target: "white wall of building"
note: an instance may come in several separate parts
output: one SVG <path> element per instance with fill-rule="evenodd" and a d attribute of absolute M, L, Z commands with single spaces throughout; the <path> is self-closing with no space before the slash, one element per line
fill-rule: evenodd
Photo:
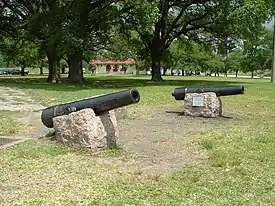
<path fill-rule="evenodd" d="M 96 68 L 95 73 L 98 74 L 104 74 L 108 73 L 106 71 L 106 65 L 97 65 Z M 125 74 L 134 74 L 135 69 L 136 71 L 136 66 L 134 65 L 130 66 L 128 66 Z M 119 70 L 118 72 L 109 72 L 112 73 L 119 73 L 124 74 L 124 72 L 122 71 L 120 71 L 121 66 L 120 65 Z"/>
<path fill-rule="evenodd" d="M 137 70 L 135 67 L 133 70 L 133 74 L 137 75 L 138 72 L 140 75 L 144 75 L 147 74 L 146 70 L 137 71 Z"/>

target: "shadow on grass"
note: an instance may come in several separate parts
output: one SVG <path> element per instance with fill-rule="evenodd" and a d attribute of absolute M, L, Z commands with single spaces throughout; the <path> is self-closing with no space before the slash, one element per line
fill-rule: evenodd
<path fill-rule="evenodd" d="M 233 119 L 233 117 L 223 115 L 222 113 L 222 115 L 215 118 L 212 118 L 208 117 L 210 118 L 204 117 L 194 117 L 185 115 L 183 111 L 165 111 L 165 113 L 178 115 L 179 116 L 183 116 L 187 117 L 191 119 L 199 119 L 203 120 L 212 119 Z"/>
<path fill-rule="evenodd" d="M 120 76 L 98 76 L 86 77 L 85 85 L 79 85 L 69 84 L 65 82 L 64 83 L 65 79 L 63 79 L 63 83 L 55 84 L 57 83 L 47 83 L 46 80 L 47 78 L 44 76 L 14 77 L 0 77 L 0 86 L 6 86 L 25 89 L 33 89 L 54 90 L 67 91 L 72 91 L 92 89 L 119 89 L 119 90 L 138 87 L 163 86 L 186 87 L 213 87 L 236 86 L 242 84 L 250 84 L 249 81 L 240 81 L 234 79 L 230 80 L 224 80 L 218 79 L 214 77 L 210 78 L 204 77 L 179 77 L 173 78 L 169 77 L 162 82 L 156 82 L 150 81 L 150 77 L 146 76 Z"/>

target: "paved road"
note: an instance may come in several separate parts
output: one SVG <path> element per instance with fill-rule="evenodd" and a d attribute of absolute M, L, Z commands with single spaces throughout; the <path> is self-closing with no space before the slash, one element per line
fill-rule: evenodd
<path fill-rule="evenodd" d="M 272 77 L 261 77 L 255 76 L 252 78 L 259 79 L 260 78 L 265 79 L 269 79 Z M 244 76 L 240 75 L 242 76 L 238 76 L 238 78 L 251 78 L 251 76 Z M 236 76 L 234 75 L 229 75 L 226 77 L 231 77 L 236 78 Z"/>

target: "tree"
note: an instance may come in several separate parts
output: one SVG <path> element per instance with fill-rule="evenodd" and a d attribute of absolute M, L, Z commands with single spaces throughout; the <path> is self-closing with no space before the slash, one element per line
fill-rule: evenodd
<path fill-rule="evenodd" d="M 235 47 L 235 40 L 239 38 L 238 37 L 239 32 L 236 28 L 236 18 L 232 18 L 230 15 L 240 7 L 240 4 L 236 3 L 238 4 L 230 5 L 233 3 L 229 1 L 225 1 L 221 2 L 221 12 L 220 19 L 219 21 L 223 23 L 219 23 L 216 25 L 214 24 L 205 31 L 210 33 L 210 37 L 209 40 L 216 50 L 216 53 L 223 56 L 225 64 L 224 71 L 227 77 L 227 73 L 228 69 L 227 67 L 228 55 Z"/>
<path fill-rule="evenodd" d="M 234 51 L 230 53 L 226 62 L 225 63 L 226 71 L 230 71 L 235 72 L 236 78 L 238 75 L 239 70 L 240 72 L 242 65 L 243 60 L 244 62 L 244 56 L 242 51 L 240 50 L 236 51 Z"/>
<path fill-rule="evenodd" d="M 207 64 L 206 61 L 215 58 L 212 47 L 207 44 L 203 43 L 195 42 L 186 38 L 183 37 L 176 40 L 171 44 L 170 48 L 166 51 L 164 55 L 164 59 L 162 60 L 162 64 L 164 67 L 164 71 L 163 75 L 165 75 L 166 68 L 175 68 L 180 69 L 182 70 L 182 74 L 183 76 L 186 70 L 194 72 L 196 74 L 202 71 L 206 72 L 210 69 Z"/>
<path fill-rule="evenodd" d="M 62 4 L 61 0 L 37 1 L 10 0 L 2 0 L 2 6 L 3 10 L 8 12 L 3 13 L 3 17 L 5 24 L 14 29 L 14 35 L 10 32 L 5 32 L 11 37 L 23 40 L 27 40 L 36 44 L 40 46 L 40 50 L 44 50 L 48 58 L 49 72 L 48 80 L 46 81 L 52 82 L 54 81 L 59 82 L 59 76 L 57 70 L 58 62 L 59 58 L 57 54 L 58 35 L 57 29 L 60 25 L 60 19 L 63 18 L 58 18 L 57 14 L 60 13 L 58 9 L 61 3 Z"/>
<path fill-rule="evenodd" d="M 268 8 L 267 13 L 268 11 L 268 17 L 270 17 L 266 20 L 269 21 L 273 20 L 273 26 L 272 37 L 273 35 L 272 42 L 272 55 L 269 64 L 270 69 L 271 67 L 271 83 L 274 82 L 275 78 L 275 2 L 272 0 L 265 0 L 266 4 Z"/>
<path fill-rule="evenodd" d="M 47 60 L 46 52 L 45 50 L 41 50 L 41 46 L 40 48 L 39 45 L 37 45 L 38 49 L 37 48 L 38 54 L 36 63 L 36 67 L 38 67 L 40 71 L 40 75 L 44 75 L 44 67 L 47 67 L 48 63 L 48 58 Z"/>
<path fill-rule="evenodd" d="M 59 0 L 37 1 L 32 2 L 20 0 L 3 0 L 3 6 L 10 11 L 7 17 L 15 19 L 18 21 L 23 35 L 22 38 L 31 39 L 40 46 L 41 50 L 45 50 L 48 59 L 49 67 L 49 71 L 48 82 L 60 82 L 59 69 L 59 63 L 62 57 L 66 56 L 69 64 L 69 73 L 68 80 L 73 83 L 83 83 L 82 61 L 84 53 L 90 50 L 97 50 L 108 38 L 108 31 L 112 25 L 112 16 L 116 11 L 116 7 L 110 4 L 115 0 L 97 0 L 93 1 L 83 0 Z M 10 21 L 6 20 L 7 24 Z"/>
<path fill-rule="evenodd" d="M 2 49 L 1 50 L 1 54 L 4 60 L 7 64 L 11 64 L 22 67 L 21 68 L 21 75 L 24 76 L 25 74 L 25 68 L 33 66 L 36 62 L 38 57 L 38 54 L 36 45 L 32 44 L 32 43 L 25 40 L 17 39 L 6 38 L 2 38 L 1 41 L 0 45 Z"/>
<path fill-rule="evenodd" d="M 275 79 L 275 4 L 271 6 L 272 10 L 273 24 L 273 36 L 272 41 L 273 39 L 272 43 L 273 41 L 272 46 L 272 55 L 270 64 L 271 72 L 271 83 L 273 83 Z"/>
<path fill-rule="evenodd" d="M 224 71 L 225 67 L 224 60 L 223 62 L 223 57 L 222 55 L 208 54 L 204 54 L 206 55 L 204 59 L 200 62 L 200 65 L 202 69 L 202 71 L 207 72 L 208 70 L 211 74 L 214 73 L 215 73 L 215 77 L 217 74 L 219 77 L 219 73 Z"/>
<path fill-rule="evenodd" d="M 137 59 L 137 57 L 140 45 L 136 45 L 137 41 L 136 43 L 133 39 L 130 40 L 129 36 L 124 34 L 120 32 L 119 27 L 115 26 L 114 26 L 112 30 L 112 34 L 109 36 L 109 40 L 107 44 L 105 44 L 106 53 L 105 51 L 101 56 L 102 58 L 115 59 L 120 59 L 120 60 L 132 58 L 133 59 Z"/>
<path fill-rule="evenodd" d="M 64 22 L 61 27 L 61 46 L 68 59 L 69 70 L 69 74 L 68 78 L 69 82 L 74 83 L 83 83 L 84 79 L 83 74 L 83 64 L 82 64 L 84 53 L 88 51 L 97 51 L 103 47 L 108 41 L 109 33 L 112 27 L 112 16 L 117 9 L 112 4 L 114 0 L 97 0 L 92 2 L 88 0 L 71 0 L 71 3 L 69 9 L 65 8 L 64 17 Z"/>
<path fill-rule="evenodd" d="M 128 0 L 121 7 L 124 14 L 122 23 L 125 28 L 127 23 L 129 29 L 135 29 L 144 45 L 148 54 L 150 54 L 152 65 L 152 80 L 157 81 L 161 81 L 162 79 L 160 71 L 160 63 L 166 50 L 169 48 L 173 41 L 183 35 L 190 37 L 195 35 L 198 36 L 205 30 L 207 31 L 218 26 L 223 24 L 224 14 L 223 16 L 225 2 L 229 7 L 241 9 L 242 13 L 246 11 L 242 9 L 243 6 L 247 7 L 248 6 L 241 1 L 219 0 L 214 1 L 206 0 L 192 0 L 186 1 L 164 0 L 154 0 L 148 1 L 134 0 L 136 1 Z M 252 12 L 250 19 L 256 19 L 259 15 Z M 240 12 L 235 12 L 231 17 L 239 17 Z M 254 4 L 257 8 L 263 6 Z M 247 13 L 243 14 L 248 17 Z"/>
<path fill-rule="evenodd" d="M 272 42 L 272 32 L 265 28 L 260 29 L 255 35 L 248 38 L 244 41 L 244 55 L 245 55 L 243 63 L 243 71 L 246 72 L 250 72 L 252 73 L 251 77 L 253 78 L 254 74 L 254 72 L 258 70 L 262 70 L 262 71 L 267 69 L 267 66 L 271 60 Z"/>
<path fill-rule="evenodd" d="M 164 67 L 163 75 L 165 75 L 167 70 L 167 69 L 180 68 L 182 69 L 182 73 L 184 76 L 184 67 L 188 65 L 187 64 L 188 55 L 192 53 L 192 43 L 187 40 L 184 38 L 179 38 L 171 44 L 170 48 L 165 51 L 163 57 L 162 64 Z"/>
<path fill-rule="evenodd" d="M 4 58 L 1 54 L 1 50 L 0 52 L 0 68 L 6 67 L 6 62 L 5 64 Z"/>

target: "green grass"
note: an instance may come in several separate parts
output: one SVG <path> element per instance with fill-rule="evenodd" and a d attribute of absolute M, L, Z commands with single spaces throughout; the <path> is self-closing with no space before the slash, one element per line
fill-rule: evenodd
<path fill-rule="evenodd" d="M 15 121 L 14 118 L 15 117 L 18 115 L 18 112 L 12 111 L 6 111 L 0 110 L 0 136 L 11 136 L 17 134 L 22 131 L 24 131 L 29 128 L 28 127 L 28 126 L 21 124 Z"/>
<path fill-rule="evenodd" d="M 168 108 L 171 110 L 179 107 L 183 103 L 173 100 L 171 93 L 175 87 L 183 87 L 245 85 L 245 95 L 223 97 L 223 112 L 238 120 L 239 125 L 229 124 L 225 127 L 200 134 L 195 134 L 197 142 L 206 150 L 209 158 L 201 165 L 192 165 L 177 173 L 165 176 L 153 175 L 146 175 L 141 172 L 129 173 L 120 172 L 116 165 L 108 164 L 101 164 L 97 161 L 99 157 L 87 153 L 40 140 L 25 142 L 8 149 L 0 150 L 0 200 L 3 205 L 125 205 L 211 205 L 275 205 L 275 113 L 275 85 L 263 79 L 254 80 L 250 79 L 195 77 L 166 77 L 166 82 L 156 83 L 150 82 L 146 76 L 140 77 L 130 76 L 126 78 L 122 76 L 115 76 L 103 77 L 95 76 L 89 78 L 86 86 L 77 86 L 65 84 L 47 84 L 40 81 L 46 80 L 40 78 L 0 79 L 2 85 L 23 88 L 32 96 L 48 106 L 57 103 L 62 103 L 87 97 L 98 94 L 107 93 L 133 87 L 139 90 L 141 97 L 140 103 L 130 106 L 132 114 L 137 114 L 140 119 L 154 108 L 164 109 Z M 113 160 L 127 158 L 127 153 L 121 149 L 117 151 L 106 151 L 102 158 L 107 156 Z"/>
<path fill-rule="evenodd" d="M 139 91 L 141 96 L 141 100 L 139 104 L 134 106 L 128 106 L 134 109 L 133 113 L 139 113 L 143 110 L 151 109 L 152 107 L 165 108 L 170 108 L 172 105 L 176 107 L 183 105 L 180 101 L 175 101 L 171 95 L 172 91 L 177 87 L 205 87 L 209 86 L 213 87 L 241 85 L 249 85 L 253 82 L 263 83 L 267 84 L 267 80 L 258 80 L 227 78 L 203 77 L 199 78 L 195 77 L 173 77 L 169 76 L 165 77 L 166 81 L 158 83 L 151 82 L 149 76 L 143 76 L 139 77 L 134 75 L 98 75 L 94 76 L 86 76 L 87 82 L 84 86 L 65 84 L 66 83 L 57 85 L 46 83 L 46 76 L 31 76 L 16 78 L 0 78 L 0 85 L 4 85 L 13 87 L 17 87 L 27 89 L 27 92 L 46 106 L 50 106 L 54 104 L 63 103 L 77 100 L 90 97 L 94 95 L 104 94 L 131 88 L 137 88 Z M 230 97 L 230 99 L 241 101 L 243 97 Z"/>
<path fill-rule="evenodd" d="M 0 102 L 8 102 L 8 100 L 6 98 L 0 97 Z"/>

